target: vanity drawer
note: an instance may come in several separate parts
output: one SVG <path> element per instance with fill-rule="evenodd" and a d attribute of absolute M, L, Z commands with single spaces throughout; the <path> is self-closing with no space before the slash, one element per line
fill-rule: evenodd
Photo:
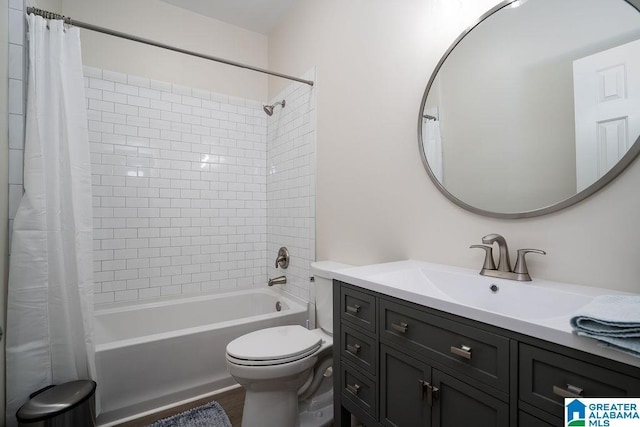
<path fill-rule="evenodd" d="M 350 400 L 368 414 L 377 420 L 377 395 L 378 391 L 376 382 L 369 379 L 354 368 L 352 368 L 343 362 L 341 365 L 341 392 L 342 396 Z"/>
<path fill-rule="evenodd" d="M 538 418 L 523 411 L 519 411 L 518 423 L 518 427 L 552 427 L 562 425 L 562 420 L 558 419 L 556 423 L 551 424 Z"/>
<path fill-rule="evenodd" d="M 377 376 L 377 340 L 343 324 L 341 327 L 341 353 L 342 359 L 350 361 L 354 365 L 359 367 L 373 376 Z"/>
<path fill-rule="evenodd" d="M 426 356 L 460 373 L 504 392 L 508 392 L 509 382 L 509 339 L 466 325 L 388 301 L 380 299 L 380 319 L 381 339 Z"/>
<path fill-rule="evenodd" d="M 341 310 L 341 318 L 346 321 L 358 326 L 372 333 L 376 333 L 376 300 L 374 296 L 369 294 L 364 293 L 352 288 L 341 286 L 341 300 L 340 304 Z"/>
<path fill-rule="evenodd" d="M 573 397 L 568 392 L 576 393 L 583 397 L 625 397 L 640 396 L 640 378 L 630 376 L 553 352 L 521 343 L 519 347 L 519 399 L 558 417 L 563 417 L 564 405 L 564 397 Z"/>

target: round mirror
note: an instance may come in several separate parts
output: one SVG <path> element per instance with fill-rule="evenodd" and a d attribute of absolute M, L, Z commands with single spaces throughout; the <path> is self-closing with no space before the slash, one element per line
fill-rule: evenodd
<path fill-rule="evenodd" d="M 418 127 L 420 153 L 429 175 L 441 192 L 458 205 L 477 213 L 500 218 L 520 218 L 541 215 L 562 209 L 591 195 L 609 182 L 634 160 L 640 149 L 640 0 L 515 0 L 499 4 L 456 40 L 441 59 L 429 81 L 421 104 Z"/>

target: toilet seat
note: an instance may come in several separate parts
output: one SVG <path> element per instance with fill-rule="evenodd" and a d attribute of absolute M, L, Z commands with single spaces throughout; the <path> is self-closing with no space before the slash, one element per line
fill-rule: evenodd
<path fill-rule="evenodd" d="M 322 344 L 322 337 L 299 325 L 288 325 L 269 328 L 252 332 L 236 339 L 229 343 L 226 350 L 228 361 L 239 365 L 256 366 L 265 366 L 281 364 L 295 361 L 306 357 L 319 350 Z"/>

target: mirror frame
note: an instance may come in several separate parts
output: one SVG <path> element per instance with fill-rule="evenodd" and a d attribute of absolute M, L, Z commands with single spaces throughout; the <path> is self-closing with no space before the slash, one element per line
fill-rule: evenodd
<path fill-rule="evenodd" d="M 629 166 L 640 153 L 640 134 L 627 153 L 607 173 L 583 190 L 574 195 L 555 204 L 540 208 L 521 212 L 497 212 L 480 209 L 461 200 L 447 190 L 434 174 L 430 167 L 424 150 L 423 131 L 423 114 L 429 92 L 438 73 L 446 60 L 459 43 L 477 26 L 496 12 L 519 0 L 505 0 L 492 8 L 480 17 L 475 22 L 459 35 L 447 50 L 437 64 L 429 80 L 420 105 L 418 121 L 418 144 L 422 162 L 431 180 L 442 194 L 452 202 L 462 208 L 477 214 L 490 217 L 504 219 L 515 219 L 535 217 L 559 211 L 575 204 L 589 197 L 603 188 L 611 182 Z M 640 13 L 640 0 L 619 0 L 626 2 Z"/>

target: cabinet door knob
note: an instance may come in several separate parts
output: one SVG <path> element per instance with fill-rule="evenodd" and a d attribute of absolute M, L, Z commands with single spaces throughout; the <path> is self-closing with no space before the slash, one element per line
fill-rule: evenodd
<path fill-rule="evenodd" d="M 472 356 L 472 351 L 471 347 L 464 345 L 463 345 L 459 347 L 455 347 L 451 346 L 450 349 L 451 353 L 469 360 L 471 360 Z"/>
<path fill-rule="evenodd" d="M 403 334 L 404 334 L 407 332 L 408 328 L 408 324 L 401 321 L 399 325 L 394 323 L 391 325 L 394 330 Z"/>
<path fill-rule="evenodd" d="M 347 345 L 347 351 L 355 355 L 356 355 L 360 352 L 361 348 L 361 346 L 357 343 L 352 346 L 353 345 Z"/>
<path fill-rule="evenodd" d="M 356 314 L 360 312 L 361 308 L 361 306 L 356 304 L 357 305 L 351 306 L 347 305 L 346 310 L 351 313 Z"/>
<path fill-rule="evenodd" d="M 357 396 L 361 388 L 361 386 L 357 384 L 352 385 L 348 383 L 346 387 L 348 391 Z"/>
<path fill-rule="evenodd" d="M 574 398 L 583 397 L 583 389 L 573 385 L 567 383 L 566 388 L 562 388 L 554 385 L 553 388 L 553 393 L 561 397 L 566 398 Z"/>

